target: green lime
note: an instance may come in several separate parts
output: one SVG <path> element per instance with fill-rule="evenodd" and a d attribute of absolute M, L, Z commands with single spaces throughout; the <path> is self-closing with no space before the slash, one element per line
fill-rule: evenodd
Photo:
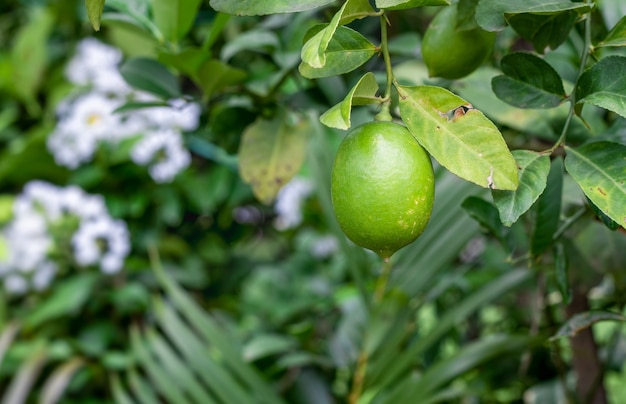
<path fill-rule="evenodd" d="M 457 5 L 446 7 L 437 14 L 428 27 L 424 35 L 421 46 L 423 59 L 431 77 L 440 77 L 453 80 L 467 76 L 479 67 L 490 54 L 495 43 L 496 34 L 485 31 L 478 27 L 470 30 L 457 30 Z"/>
<path fill-rule="evenodd" d="M 360 126 L 349 132 L 339 147 L 333 167 L 331 182 L 331 193 L 334 210 L 341 228 L 348 238 L 358 245 L 373 251 L 383 258 L 387 259 L 398 250 L 412 242 L 423 232 L 430 218 L 434 199 L 434 178 L 431 161 L 428 155 L 404 126 L 390 122 L 372 122 Z"/>

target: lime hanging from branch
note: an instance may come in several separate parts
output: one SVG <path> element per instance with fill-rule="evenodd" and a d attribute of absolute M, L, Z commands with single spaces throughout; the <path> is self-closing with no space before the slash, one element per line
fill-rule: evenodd
<path fill-rule="evenodd" d="M 452 80 L 467 76 L 479 67 L 490 54 L 495 43 L 496 33 L 485 31 L 478 27 L 467 30 L 458 30 L 457 25 L 457 5 L 446 6 L 439 12 L 431 22 L 424 35 L 421 47 L 423 60 L 431 77 L 439 77 Z"/>
<path fill-rule="evenodd" d="M 349 132 L 340 146 L 333 167 L 331 185 L 332 201 L 336 216 L 342 230 L 355 244 L 373 251 L 386 260 L 398 250 L 412 242 L 423 232 L 430 218 L 434 199 L 434 178 L 431 161 L 428 155 L 404 126 L 391 122 L 379 121 L 362 125 Z"/>

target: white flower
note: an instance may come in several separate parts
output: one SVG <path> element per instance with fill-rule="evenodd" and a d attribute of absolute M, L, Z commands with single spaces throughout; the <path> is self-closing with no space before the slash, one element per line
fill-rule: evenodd
<path fill-rule="evenodd" d="M 79 265 L 86 266 L 99 264 L 103 272 L 109 274 L 116 273 L 122 268 L 124 261 L 130 250 L 128 230 L 124 222 L 120 220 L 114 220 L 108 217 L 101 217 L 96 219 L 83 221 L 74 235 L 72 239 L 75 259 Z"/>
<path fill-rule="evenodd" d="M 302 213 L 301 206 L 304 200 L 310 195 L 313 190 L 313 186 L 310 180 L 299 178 L 294 178 L 283 187 L 279 192 L 277 196 L 274 208 L 277 215 L 273 225 L 279 230 L 284 230 L 296 227 L 302 222 Z"/>
<path fill-rule="evenodd" d="M 137 165 L 149 166 L 149 173 L 155 181 L 160 183 L 172 181 L 176 175 L 190 164 L 191 160 L 190 153 L 183 146 L 183 140 L 180 133 L 170 129 L 149 133 L 134 146 L 131 152 L 131 158 Z"/>
<path fill-rule="evenodd" d="M 121 136 L 127 136 L 127 131 L 121 116 L 112 112 L 122 104 L 99 93 L 89 93 L 78 98 L 69 106 L 65 106 L 64 115 L 48 138 L 47 143 L 48 149 L 53 155 L 57 164 L 73 169 L 86 162 L 91 160 L 100 140 L 117 140 Z"/>
<path fill-rule="evenodd" d="M 92 86 L 99 91 L 117 94 L 125 94 L 131 91 L 130 87 L 124 80 L 118 70 L 118 66 L 122 59 L 122 54 L 120 50 L 105 44 L 93 38 L 86 38 L 78 44 L 75 54 L 66 67 L 65 73 L 69 81 L 75 84 L 86 86 Z"/>
<path fill-rule="evenodd" d="M 56 275 L 57 266 L 54 262 L 50 261 L 46 261 L 39 266 L 32 275 L 31 282 L 34 289 L 39 291 L 47 289 Z"/>
<path fill-rule="evenodd" d="M 23 294 L 28 291 L 28 282 L 26 278 L 18 274 L 11 274 L 5 278 L 4 283 L 5 288 L 9 293 L 14 294 Z"/>

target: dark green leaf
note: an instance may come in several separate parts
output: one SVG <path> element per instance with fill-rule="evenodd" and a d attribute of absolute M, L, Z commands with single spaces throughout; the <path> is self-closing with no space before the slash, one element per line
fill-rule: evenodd
<path fill-rule="evenodd" d="M 508 18 L 508 23 L 524 38 L 531 42 L 536 52 L 543 54 L 548 47 L 555 49 L 565 41 L 568 37 L 579 16 L 575 10 L 568 11 L 556 14 L 540 15 L 527 13 L 515 14 Z"/>
<path fill-rule="evenodd" d="M 418 142 L 442 165 L 458 176 L 486 188 L 505 190 L 515 190 L 519 183 L 516 163 L 497 127 L 479 111 L 475 109 L 466 101 L 443 88 L 431 86 L 406 87 L 398 86 L 400 108 L 402 119 Z"/>
<path fill-rule="evenodd" d="M 165 99 L 179 97 L 181 93 L 177 78 L 168 71 L 167 68 L 155 60 L 147 58 L 131 58 L 124 63 L 120 68 L 120 72 L 124 79 L 132 86 L 138 89 L 152 93 Z"/>
<path fill-rule="evenodd" d="M 619 224 L 618 224 L 613 220 L 605 214 L 588 198 L 586 198 L 588 203 L 591 208 L 591 209 L 601 222 L 608 228 L 613 231 L 618 229 L 619 228 Z"/>
<path fill-rule="evenodd" d="M 531 239 L 531 252 L 533 256 L 538 256 L 553 244 L 553 237 L 557 229 L 560 220 L 563 180 L 563 161 L 561 157 L 556 157 L 552 162 L 548 176 L 545 190 L 539 198 L 536 204 L 537 209 L 534 228 Z"/>
<path fill-rule="evenodd" d="M 464 200 L 461 206 L 468 214 L 499 239 L 504 241 L 504 229 L 499 217 L 499 214 L 497 208 L 489 202 L 479 197 L 471 196 Z"/>
<path fill-rule="evenodd" d="M 205 62 L 201 65 L 196 75 L 192 77 L 197 84 L 201 87 L 206 97 L 210 97 L 215 93 L 227 87 L 241 83 L 246 77 L 246 73 L 244 70 L 232 67 L 218 60 L 214 59 Z"/>
<path fill-rule="evenodd" d="M 151 0 L 154 23 L 167 40 L 176 43 L 186 35 L 193 25 L 197 13 L 202 0 Z"/>
<path fill-rule="evenodd" d="M 492 190 L 492 196 L 500 214 L 500 219 L 505 226 L 510 226 L 518 220 L 520 216 L 526 212 L 534 203 L 544 190 L 546 186 L 547 177 L 550 169 L 550 161 L 549 156 L 526 150 L 514 150 L 513 154 L 517 162 L 519 170 L 519 187 L 514 191 L 496 190 Z"/>
<path fill-rule="evenodd" d="M 307 55 L 303 54 L 303 60 L 299 67 L 299 71 L 304 77 L 311 78 L 316 78 L 327 77 L 347 73 L 359 67 L 369 60 L 377 51 L 376 47 L 357 31 L 347 27 L 339 26 L 330 40 L 321 58 L 314 56 L 313 61 L 321 66 L 315 67 L 307 62 Z M 320 35 L 327 31 L 322 30 L 307 42 L 308 45 L 312 41 L 319 42 Z M 313 48 L 306 48 L 311 54 Z"/>
<path fill-rule="evenodd" d="M 262 15 L 297 12 L 313 9 L 333 2 L 335 0 L 274 0 L 270 1 L 246 0 L 210 0 L 210 4 L 215 10 L 229 14 L 240 15 Z"/>
<path fill-rule="evenodd" d="M 114 110 L 113 113 L 120 113 L 138 110 L 139 109 L 154 107 L 171 107 L 171 105 L 166 102 L 163 101 L 159 102 L 130 102 L 126 103 L 119 107 Z"/>
<path fill-rule="evenodd" d="M 555 244 L 553 249 L 556 281 L 558 289 L 561 294 L 563 303 L 567 305 L 571 302 L 572 297 L 571 290 L 569 283 L 568 269 L 569 265 L 568 258 L 563 245 L 561 242 Z"/>
<path fill-rule="evenodd" d="M 87 300 L 92 296 L 93 288 L 99 277 L 98 272 L 88 272 L 75 275 L 56 286 L 52 294 L 44 301 L 39 304 L 24 320 L 25 327 L 33 328 L 44 322 L 63 316 L 70 316 L 76 314 Z"/>
<path fill-rule="evenodd" d="M 261 202 L 268 204 L 272 202 L 281 188 L 298 172 L 304 160 L 308 132 L 310 129 L 307 121 L 303 119 L 295 125 L 287 122 L 285 114 L 280 114 L 271 120 L 258 119 L 243 132 L 239 153 L 239 166 L 242 179 L 247 183 L 251 184 L 254 194 Z"/>
<path fill-rule="evenodd" d="M 544 109 L 558 106 L 565 98 L 565 92 L 560 75 L 543 59 L 528 53 L 513 53 L 505 56 L 501 62 L 501 68 L 505 75 L 496 76 L 492 80 L 492 88 L 497 97 L 514 106 L 521 108 L 537 108 Z"/>
<path fill-rule="evenodd" d="M 607 142 L 595 142 L 576 148 L 566 147 L 567 155 L 565 161 L 565 166 L 567 170 L 580 186 L 587 197 L 603 212 L 622 227 L 626 228 L 626 146 L 617 143 Z"/>
<path fill-rule="evenodd" d="M 197 47 L 189 47 L 177 52 L 161 51 L 158 55 L 159 62 L 176 69 L 180 72 L 191 77 L 195 77 L 197 74 L 202 64 L 210 58 L 210 54 Z"/>
<path fill-rule="evenodd" d="M 450 0 L 375 0 L 376 6 L 381 9 L 396 10 L 412 8 L 424 6 L 443 6 L 451 4 Z"/>
<path fill-rule="evenodd" d="M 503 30 L 506 26 L 506 18 L 510 18 L 512 15 L 527 13 L 538 15 L 551 15 L 565 13 L 570 10 L 574 10 L 579 14 L 588 13 L 593 8 L 591 4 L 561 0 L 526 0 L 522 1 L 516 0 L 480 0 L 476 12 L 476 19 L 478 24 L 484 29 L 490 31 Z"/>
<path fill-rule="evenodd" d="M 622 56 L 609 56 L 602 59 L 582 74 L 578 81 L 576 88 L 576 103 L 589 103 L 615 112 L 623 117 L 626 117 L 626 73 L 626 57 Z"/>
<path fill-rule="evenodd" d="M 554 340 L 564 337 L 574 337 L 581 331 L 590 327 L 594 324 L 601 321 L 609 321 L 626 322 L 626 317 L 619 313 L 600 310 L 593 310 L 576 314 L 565 323 L 551 339 Z"/>
<path fill-rule="evenodd" d="M 380 99 L 376 98 L 376 94 L 379 88 L 373 73 L 369 72 L 363 76 L 351 90 L 343 101 L 330 109 L 320 116 L 320 121 L 326 126 L 344 130 L 350 129 L 351 123 L 350 118 L 351 116 L 351 110 L 353 105 L 362 105 L 378 103 Z"/>
<path fill-rule="evenodd" d="M 100 27 L 100 21 L 104 6 L 106 0 L 85 0 L 86 7 L 87 13 L 88 18 L 92 26 L 95 31 L 99 31 Z"/>
<path fill-rule="evenodd" d="M 626 16 L 623 16 L 618 22 L 610 31 L 607 35 L 604 40 L 597 44 L 596 47 L 611 47 L 626 46 Z"/>

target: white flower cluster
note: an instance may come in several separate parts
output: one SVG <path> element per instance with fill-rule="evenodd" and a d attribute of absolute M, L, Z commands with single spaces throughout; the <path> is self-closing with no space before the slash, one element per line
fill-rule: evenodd
<path fill-rule="evenodd" d="M 189 131 L 198 128 L 201 109 L 198 104 L 179 99 L 171 100 L 168 106 L 149 107 L 121 113 L 113 111 L 129 102 L 157 102 L 157 98 L 147 93 L 132 89 L 124 80 L 117 68 L 123 56 L 119 50 L 92 38 L 88 38 L 78 43 L 77 52 L 67 65 L 66 74 L 68 80 L 86 90 L 61 102 L 57 109 L 58 123 L 48 139 L 47 145 L 57 164 L 73 169 L 92 160 L 99 145 L 104 143 L 115 146 L 123 139 L 138 138 L 131 152 L 131 159 L 138 165 L 147 166 L 150 174 L 156 182 L 169 182 L 191 163 L 190 152 L 184 147 L 181 131 Z"/>
<path fill-rule="evenodd" d="M 0 238 L 4 241 L 5 247 L 0 255 L 0 280 L 4 280 L 4 287 L 11 293 L 22 294 L 31 289 L 36 290 L 46 289 L 54 278 L 58 270 L 58 263 L 53 253 L 58 252 L 60 248 L 51 229 L 64 223 L 72 223 L 71 246 L 71 255 L 78 266 L 98 266 L 103 273 L 112 274 L 120 271 L 130 250 L 129 234 L 124 221 L 113 219 L 109 214 L 103 199 L 100 195 L 89 195 L 77 186 L 58 187 L 42 181 L 30 181 L 24 188 L 22 193 L 16 197 L 13 206 L 13 216 L 10 222 L 0 230 Z"/>

